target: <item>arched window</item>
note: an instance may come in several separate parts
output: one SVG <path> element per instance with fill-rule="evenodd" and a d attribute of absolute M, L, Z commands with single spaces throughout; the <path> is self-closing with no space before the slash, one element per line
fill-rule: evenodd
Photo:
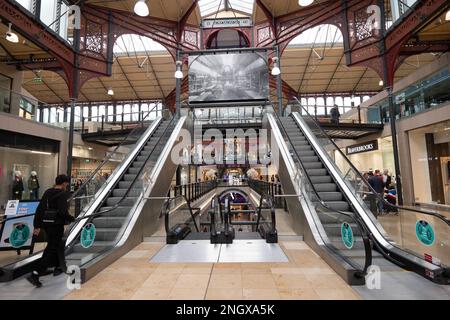
<path fill-rule="evenodd" d="M 212 35 L 207 45 L 207 49 L 216 49 L 237 48 L 245 48 L 250 46 L 246 38 L 242 32 L 232 29 L 224 29 Z"/>

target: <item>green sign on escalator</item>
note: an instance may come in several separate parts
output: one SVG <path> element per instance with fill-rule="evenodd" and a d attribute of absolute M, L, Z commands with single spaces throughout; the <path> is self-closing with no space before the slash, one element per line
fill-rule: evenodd
<path fill-rule="evenodd" d="M 94 225 L 91 223 L 89 223 L 82 229 L 80 243 L 82 247 L 86 249 L 91 247 L 93 244 L 95 240 L 96 233 L 96 229 Z"/>
<path fill-rule="evenodd" d="M 435 235 L 434 231 L 432 227 L 428 222 L 423 220 L 420 220 L 416 222 L 416 235 L 419 241 L 423 244 L 427 246 L 432 246 L 435 240 Z"/>
<path fill-rule="evenodd" d="M 347 249 L 352 249 L 354 244 L 354 239 L 353 232 L 351 227 L 348 223 L 344 222 L 341 226 L 341 237 L 344 244 Z"/>

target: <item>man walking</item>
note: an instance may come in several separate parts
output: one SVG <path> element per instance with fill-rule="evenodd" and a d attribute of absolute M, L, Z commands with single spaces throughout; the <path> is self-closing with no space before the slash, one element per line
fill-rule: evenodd
<path fill-rule="evenodd" d="M 55 180 L 55 187 L 46 190 L 38 206 L 34 220 L 34 235 L 38 236 L 42 229 L 45 231 L 47 239 L 47 245 L 43 253 L 42 257 L 37 263 L 31 274 L 27 279 L 31 284 L 40 288 L 42 284 L 39 280 L 39 276 L 43 274 L 49 267 L 54 267 L 54 276 L 61 274 L 66 269 L 64 257 L 64 243 L 62 240 L 64 232 L 64 227 L 65 223 L 75 221 L 68 211 L 68 201 L 69 193 L 66 191 L 70 180 L 68 176 L 64 175 L 58 175 Z"/>

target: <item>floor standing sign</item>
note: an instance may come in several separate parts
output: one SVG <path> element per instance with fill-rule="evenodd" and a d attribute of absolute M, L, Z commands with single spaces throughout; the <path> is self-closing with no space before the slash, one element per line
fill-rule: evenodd
<path fill-rule="evenodd" d="M 31 248 L 32 244 L 34 214 L 35 214 L 39 202 L 36 201 L 30 202 L 8 201 L 7 210 L 10 209 L 9 213 L 6 218 L 0 230 L 0 250 L 25 249 Z M 13 214 L 13 209 L 16 212 Z"/>

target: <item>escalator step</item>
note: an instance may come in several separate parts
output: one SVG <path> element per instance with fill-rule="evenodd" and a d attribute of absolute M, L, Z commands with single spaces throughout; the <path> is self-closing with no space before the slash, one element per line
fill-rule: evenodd
<path fill-rule="evenodd" d="M 297 151 L 297 152 L 300 157 L 304 157 L 304 156 L 308 157 L 311 156 L 315 156 L 315 152 L 312 150 L 308 150 L 310 151 Z"/>
<path fill-rule="evenodd" d="M 113 190 L 112 195 L 114 197 L 123 197 L 126 193 L 128 189 L 127 188 L 123 188 L 123 189 L 118 188 Z M 127 196 L 132 197 L 137 197 L 141 194 L 142 190 L 142 189 L 137 188 L 133 188 L 128 192 Z"/>
<path fill-rule="evenodd" d="M 323 167 L 322 163 L 320 162 L 306 162 L 308 163 L 303 163 L 303 164 L 306 170 L 307 169 L 322 169 Z"/>
<path fill-rule="evenodd" d="M 332 183 L 320 183 L 318 184 L 314 183 L 314 188 L 319 192 L 332 192 L 337 190 L 337 188 L 336 184 Z"/>
<path fill-rule="evenodd" d="M 131 185 L 132 181 L 120 181 L 118 185 L 118 188 L 121 189 L 128 189 Z M 135 182 L 136 189 L 137 188 L 142 188 L 143 184 L 142 185 L 142 180 L 138 181 Z"/>
<path fill-rule="evenodd" d="M 121 200 L 120 205 L 123 206 L 133 206 L 135 203 L 137 199 L 136 197 L 128 197 L 122 200 L 122 197 L 109 197 L 106 202 L 106 205 L 109 206 L 113 206 L 120 202 Z"/>
<path fill-rule="evenodd" d="M 326 201 L 325 203 L 329 208 L 340 211 L 349 211 L 350 207 L 347 201 Z"/>
<path fill-rule="evenodd" d="M 103 207 L 102 206 L 101 211 L 109 211 L 102 214 L 102 217 L 127 217 L 131 209 L 131 207 L 127 207 L 123 206 L 124 207 L 119 207 L 112 210 L 111 211 L 112 207 Z"/>
<path fill-rule="evenodd" d="M 133 181 L 133 180 L 136 176 L 136 174 L 124 174 L 123 176 L 123 180 L 126 181 Z"/>
<path fill-rule="evenodd" d="M 313 184 L 326 183 L 330 183 L 332 182 L 332 178 L 330 176 L 324 175 L 326 176 L 310 176 L 311 180 Z"/>
<path fill-rule="evenodd" d="M 126 219 L 125 217 L 96 217 L 98 218 L 94 218 L 92 223 L 94 224 L 96 228 L 121 228 Z"/>
<path fill-rule="evenodd" d="M 115 240 L 121 229 L 119 228 L 96 228 L 96 232 L 95 241 L 111 241 Z"/>
<path fill-rule="evenodd" d="M 341 192 L 334 191 L 336 192 L 318 192 L 319 195 L 322 200 L 326 202 L 331 201 L 341 201 L 343 198 L 343 196 Z M 313 201 L 317 201 L 316 197 L 314 196 L 312 197 Z"/>
<path fill-rule="evenodd" d="M 325 169 L 307 169 L 307 174 L 311 176 L 327 176 L 328 174 L 327 170 Z"/>
<path fill-rule="evenodd" d="M 313 156 L 311 157 L 302 157 L 302 159 L 301 159 L 303 163 L 314 162 L 319 162 L 319 160 L 317 156 Z"/>
<path fill-rule="evenodd" d="M 323 224 L 330 223 L 341 223 L 346 222 L 351 223 L 355 221 L 351 218 L 352 215 L 353 217 L 354 213 L 348 211 L 343 213 L 345 213 L 351 216 L 349 216 L 333 211 L 319 211 L 318 213 L 320 220 Z"/>

